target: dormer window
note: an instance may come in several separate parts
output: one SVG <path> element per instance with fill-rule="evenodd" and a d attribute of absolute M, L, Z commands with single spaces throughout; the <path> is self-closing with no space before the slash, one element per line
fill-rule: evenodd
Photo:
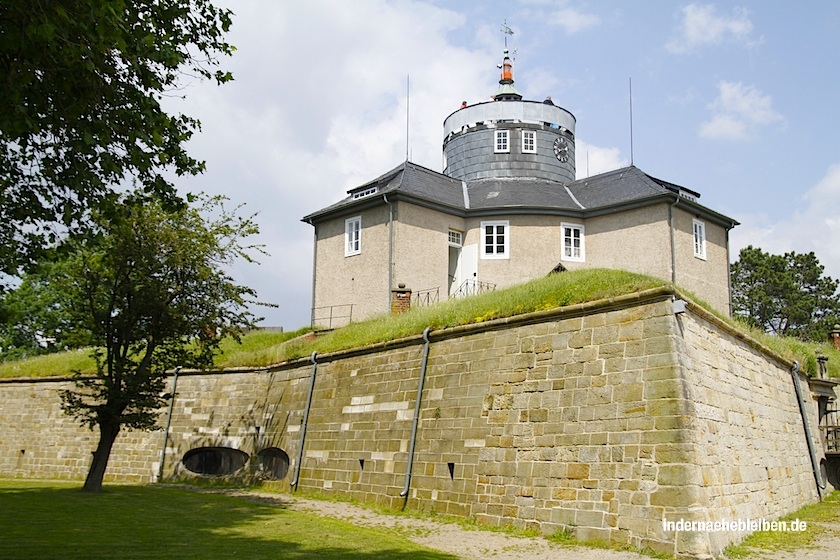
<path fill-rule="evenodd" d="M 693 202 L 697 202 L 697 197 L 691 193 L 687 192 L 686 190 L 680 189 L 679 192 L 679 196 Z"/>
<path fill-rule="evenodd" d="M 357 199 L 374 194 L 378 192 L 378 188 L 374 186 L 369 188 L 352 193 L 352 197 L 354 200 Z"/>

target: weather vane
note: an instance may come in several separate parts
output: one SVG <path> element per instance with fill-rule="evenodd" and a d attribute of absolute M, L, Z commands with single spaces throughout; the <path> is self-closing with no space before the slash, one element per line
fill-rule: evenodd
<path fill-rule="evenodd" d="M 504 42 L 505 40 L 505 46 L 506 50 L 508 46 L 507 43 L 507 36 L 510 35 L 512 36 L 514 33 L 512 29 L 506 24 L 506 20 L 505 20 L 502 27 L 501 31 L 504 33 L 505 37 Z"/>

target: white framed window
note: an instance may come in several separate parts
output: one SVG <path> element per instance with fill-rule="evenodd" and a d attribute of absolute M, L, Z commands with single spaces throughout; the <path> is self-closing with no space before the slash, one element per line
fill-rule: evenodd
<path fill-rule="evenodd" d="M 453 230 L 449 230 L 448 235 L 448 242 L 449 246 L 458 247 L 462 247 L 463 235 L 461 231 Z"/>
<path fill-rule="evenodd" d="M 361 216 L 356 216 L 345 220 L 345 256 L 351 256 L 361 253 Z"/>
<path fill-rule="evenodd" d="M 693 218 L 693 235 L 694 257 L 705 260 L 706 258 L 706 243 L 705 224 L 701 221 Z"/>
<path fill-rule="evenodd" d="M 584 226 L 580 224 L 565 223 L 561 223 L 562 241 L 562 255 L 561 260 L 584 262 L 585 258 Z"/>
<path fill-rule="evenodd" d="M 509 140 L 509 130 L 495 130 L 495 138 L 494 153 L 510 153 Z"/>
<path fill-rule="evenodd" d="M 481 259 L 509 259 L 510 238 L 509 221 L 488 221 L 486 222 L 481 222 L 481 244 L 482 246 Z"/>
<path fill-rule="evenodd" d="M 522 133 L 522 153 L 536 153 L 536 135 L 535 131 L 524 130 Z"/>

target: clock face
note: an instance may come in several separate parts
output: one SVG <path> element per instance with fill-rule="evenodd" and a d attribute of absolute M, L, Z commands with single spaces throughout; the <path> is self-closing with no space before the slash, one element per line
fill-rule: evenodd
<path fill-rule="evenodd" d="M 566 141 L 564 137 L 559 137 L 555 139 L 553 146 L 554 153 L 557 159 L 561 162 L 565 162 L 568 160 L 568 156 L 569 148 Z"/>

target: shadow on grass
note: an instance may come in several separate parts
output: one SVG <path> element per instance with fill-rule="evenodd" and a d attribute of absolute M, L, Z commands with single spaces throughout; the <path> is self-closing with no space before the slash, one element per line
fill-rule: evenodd
<path fill-rule="evenodd" d="M 454 556 L 425 549 L 388 530 L 357 527 L 349 523 L 288 510 L 280 502 L 262 503 L 235 497 L 163 487 L 107 486 L 100 495 L 80 492 L 78 485 L 36 481 L 0 480 L 0 524 L 3 536 L 0 540 L 0 558 L 84 560 L 103 559 L 186 559 L 195 560 L 303 558 L 366 560 L 452 560 Z"/>

